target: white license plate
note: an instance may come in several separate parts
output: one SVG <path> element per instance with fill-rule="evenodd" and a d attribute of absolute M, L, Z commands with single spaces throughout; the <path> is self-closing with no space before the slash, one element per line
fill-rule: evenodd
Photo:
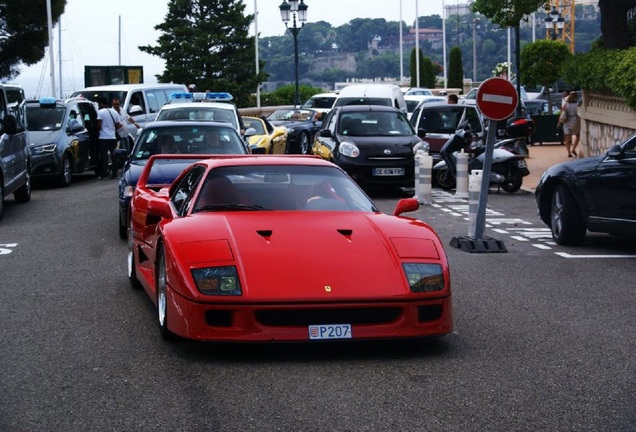
<path fill-rule="evenodd" d="M 527 166 L 527 164 L 525 160 L 519 160 L 518 163 L 518 167 L 521 168 L 526 168 Z"/>
<path fill-rule="evenodd" d="M 352 338 L 351 325 L 349 324 L 332 324 L 328 325 L 312 325 L 308 326 L 309 336 L 309 340 L 334 339 L 345 339 Z"/>
<path fill-rule="evenodd" d="M 373 175 L 376 176 L 400 176 L 404 175 L 404 168 L 374 168 L 373 171 Z"/>

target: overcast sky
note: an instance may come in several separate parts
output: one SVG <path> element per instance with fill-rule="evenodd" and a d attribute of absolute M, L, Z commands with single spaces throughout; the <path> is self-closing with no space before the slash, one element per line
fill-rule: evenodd
<path fill-rule="evenodd" d="M 56 97 L 60 95 L 60 83 L 59 60 L 61 57 L 61 89 L 64 96 L 84 87 L 84 65 L 118 65 L 121 57 L 121 65 L 143 65 L 145 83 L 157 82 L 155 76 L 164 70 L 164 62 L 157 57 L 138 51 L 138 45 L 155 45 L 159 35 L 153 27 L 164 21 L 168 2 L 164 0 L 110 0 L 106 2 L 91 0 L 67 0 L 65 12 L 61 18 L 61 37 L 57 26 L 53 29 Z M 436 14 L 442 16 L 443 0 L 376 0 L 304 0 L 308 7 L 308 22 L 325 21 L 336 27 L 356 18 L 383 18 L 389 21 L 398 21 L 400 17 L 400 4 L 402 7 L 402 20 L 410 24 L 415 20 L 416 6 L 420 16 Z M 251 14 L 258 7 L 258 30 L 261 36 L 282 36 L 286 28 L 280 18 L 279 6 L 282 0 L 245 0 L 247 13 Z M 13 81 L 24 86 L 27 97 L 51 96 L 50 59 L 47 54 L 44 60 L 32 67 L 22 67 L 20 75 Z M 464 4 L 467 0 L 445 0 L 446 4 Z M 254 34 L 254 24 L 249 34 Z M 58 45 L 61 38 L 61 51 Z M 121 33 L 121 45 L 118 39 Z"/>

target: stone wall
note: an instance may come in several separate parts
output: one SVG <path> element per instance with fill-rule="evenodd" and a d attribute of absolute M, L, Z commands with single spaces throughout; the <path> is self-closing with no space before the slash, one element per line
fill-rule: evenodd
<path fill-rule="evenodd" d="M 583 91 L 583 102 L 579 110 L 579 115 L 581 119 L 581 130 L 580 149 L 583 157 L 598 155 L 605 153 L 609 147 L 622 141 L 636 131 L 636 111 L 629 107 L 622 98 L 612 94 Z"/>

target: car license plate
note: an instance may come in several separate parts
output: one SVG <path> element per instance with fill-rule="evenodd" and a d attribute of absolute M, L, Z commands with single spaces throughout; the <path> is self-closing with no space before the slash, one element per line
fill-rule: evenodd
<path fill-rule="evenodd" d="M 351 325 L 349 324 L 330 324 L 328 325 L 311 325 L 308 327 L 310 340 L 333 339 L 343 339 L 352 338 Z"/>
<path fill-rule="evenodd" d="M 527 164 L 525 160 L 522 159 L 518 161 L 518 167 L 521 168 L 527 168 Z"/>
<path fill-rule="evenodd" d="M 404 168 L 374 168 L 373 171 L 373 175 L 376 176 L 400 176 L 404 175 Z"/>

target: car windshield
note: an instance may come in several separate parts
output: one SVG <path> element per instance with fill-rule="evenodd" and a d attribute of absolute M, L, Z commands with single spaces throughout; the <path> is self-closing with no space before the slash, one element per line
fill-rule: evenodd
<path fill-rule="evenodd" d="M 79 91 L 72 94 L 72 97 L 79 97 L 87 99 L 93 102 L 98 102 L 102 98 L 106 98 L 107 101 L 111 101 L 117 97 L 120 101 L 126 101 L 127 92 L 125 91 L 99 90 L 101 91 L 93 90 L 95 91 L 82 90 L 84 91 Z"/>
<path fill-rule="evenodd" d="M 311 98 L 300 107 L 302 108 L 314 108 L 327 109 L 331 109 L 336 99 L 335 95 L 334 97 L 321 97 Z"/>
<path fill-rule="evenodd" d="M 353 180 L 336 167 L 320 166 L 278 165 L 256 166 L 244 166 L 220 167 L 210 171 L 201 188 L 192 212 L 211 211 L 293 210 L 298 211 L 347 211 L 378 212 L 376 207 Z"/>
<path fill-rule="evenodd" d="M 212 121 L 225 122 L 231 124 L 233 127 L 238 129 L 238 125 L 236 117 L 234 114 L 233 110 L 214 107 L 208 107 L 198 106 L 195 102 L 185 107 L 171 108 L 162 109 L 157 116 L 156 121 L 171 120 L 200 121 Z"/>
<path fill-rule="evenodd" d="M 258 119 L 252 118 L 243 117 L 243 121 L 245 128 L 251 128 L 255 130 L 257 135 L 263 135 L 267 134 L 264 127 L 262 122 Z"/>
<path fill-rule="evenodd" d="M 316 117 L 316 111 L 303 109 L 285 109 L 281 110 L 276 110 L 266 118 L 271 121 L 292 121 L 297 122 L 314 120 Z"/>
<path fill-rule="evenodd" d="M 343 112 L 339 121 L 338 130 L 341 135 L 356 136 L 407 136 L 414 135 L 415 131 L 404 115 L 396 111 L 363 111 L 359 112 Z"/>
<path fill-rule="evenodd" d="M 388 106 L 392 106 L 392 100 L 388 98 L 359 97 L 342 97 L 338 99 L 338 106 L 353 105 L 373 105 Z"/>
<path fill-rule="evenodd" d="M 192 125 L 185 125 L 181 126 L 145 128 L 138 139 L 132 152 L 132 160 L 148 159 L 151 155 L 162 154 L 243 154 L 247 153 L 244 143 L 234 128 L 227 127 Z"/>
<path fill-rule="evenodd" d="M 27 107 L 27 130 L 32 131 L 49 131 L 58 130 L 62 128 L 66 108 L 62 107 L 46 108 L 42 108 L 38 105 L 33 107 Z"/>
<path fill-rule="evenodd" d="M 481 122 L 476 110 L 470 108 L 462 105 L 446 105 L 437 107 L 423 108 L 417 129 L 423 129 L 430 133 L 454 133 L 459 127 L 460 122 L 466 120 L 470 126 L 472 131 L 479 132 L 482 130 Z"/>

